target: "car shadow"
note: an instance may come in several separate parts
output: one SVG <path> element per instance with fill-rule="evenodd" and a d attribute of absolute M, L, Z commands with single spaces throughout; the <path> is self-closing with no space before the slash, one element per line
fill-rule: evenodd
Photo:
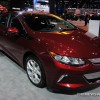
<path fill-rule="evenodd" d="M 100 85 L 95 85 L 97 86 L 94 86 L 83 88 L 78 89 L 74 90 L 68 90 L 66 89 L 65 91 L 61 90 L 57 91 L 59 90 L 54 90 L 47 88 L 48 91 L 52 93 L 61 94 L 70 95 L 74 95 L 84 93 L 95 89 L 99 87 L 100 87 Z"/>

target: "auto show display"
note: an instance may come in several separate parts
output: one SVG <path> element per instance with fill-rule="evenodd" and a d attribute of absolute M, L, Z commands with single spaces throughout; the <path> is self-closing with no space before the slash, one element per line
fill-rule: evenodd
<path fill-rule="evenodd" d="M 94 37 L 90 34 L 87 35 L 86 31 L 83 30 L 79 28 L 59 17 L 55 15 L 41 12 L 8 12 L 10 13 L 3 14 L 0 18 L 0 50 L 4 52 L 14 60 L 21 66 L 25 69 L 28 77 L 31 82 L 36 86 L 42 88 L 46 86 L 51 89 L 54 90 L 64 91 L 68 90 L 72 90 L 99 85 L 100 85 L 100 38 Z"/>

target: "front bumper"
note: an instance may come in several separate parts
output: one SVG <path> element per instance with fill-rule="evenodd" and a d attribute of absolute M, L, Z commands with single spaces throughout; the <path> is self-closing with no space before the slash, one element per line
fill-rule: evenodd
<path fill-rule="evenodd" d="M 64 76 L 57 81 L 55 85 L 55 83 L 50 87 L 49 88 L 55 91 L 63 92 L 61 91 L 65 92 L 69 90 L 71 90 L 71 92 L 74 91 L 72 92 L 79 91 L 77 92 L 81 91 L 84 91 L 86 89 L 87 90 L 91 88 L 91 89 L 95 87 L 100 86 L 100 77 L 96 78 L 94 78 L 88 79 L 87 77 L 83 76 L 76 76 L 78 75 L 74 76 L 76 75 L 72 76 L 68 76 L 66 75 Z"/>
<path fill-rule="evenodd" d="M 50 85 L 49 83 L 51 82 L 49 80 L 49 82 L 47 86 L 51 89 L 54 90 L 62 91 L 71 90 L 73 91 L 74 90 L 82 89 L 92 87 L 100 85 L 100 65 L 87 64 L 86 66 L 74 68 L 69 66 L 63 65 L 65 64 L 60 64 L 56 62 L 57 63 L 55 63 L 58 69 L 57 70 L 56 68 L 57 72 L 53 74 L 52 72 L 52 80 L 51 77 L 48 79 L 52 81 Z"/>

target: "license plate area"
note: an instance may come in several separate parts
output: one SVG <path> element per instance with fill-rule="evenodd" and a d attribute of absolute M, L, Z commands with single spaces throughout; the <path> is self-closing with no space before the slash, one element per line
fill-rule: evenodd
<path fill-rule="evenodd" d="M 84 75 L 86 79 L 89 83 L 100 83 L 100 72 L 97 72 L 95 73 L 86 74 Z"/>

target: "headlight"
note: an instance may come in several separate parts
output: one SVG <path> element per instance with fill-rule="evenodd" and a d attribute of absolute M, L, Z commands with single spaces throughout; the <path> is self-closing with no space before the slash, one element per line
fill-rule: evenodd
<path fill-rule="evenodd" d="M 79 66 L 80 65 L 84 65 L 85 63 L 85 61 L 84 60 L 80 58 L 76 58 L 64 56 L 57 54 L 53 52 L 50 52 L 51 55 L 56 61 L 66 64 Z"/>

